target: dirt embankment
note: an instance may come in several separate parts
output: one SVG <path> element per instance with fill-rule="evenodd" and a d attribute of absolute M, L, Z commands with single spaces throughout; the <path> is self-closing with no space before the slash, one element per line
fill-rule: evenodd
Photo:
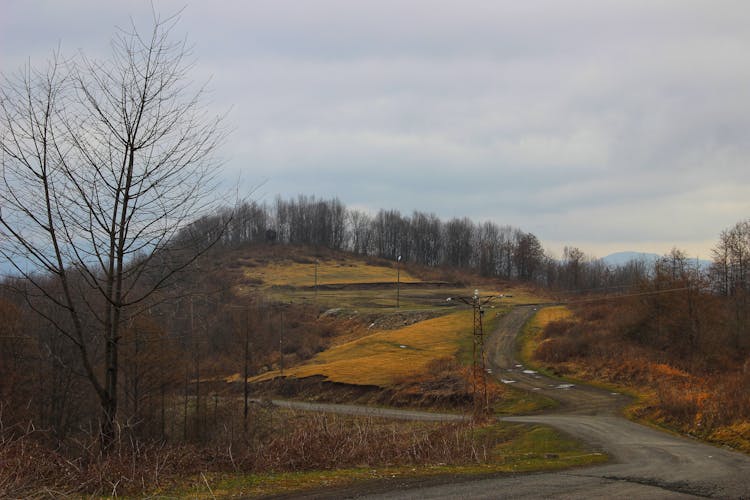
<path fill-rule="evenodd" d="M 397 408 L 419 408 L 450 411 L 464 409 L 473 402 L 470 390 L 465 380 L 459 377 L 447 375 L 441 379 L 434 379 L 423 381 L 404 382 L 388 388 L 375 386 L 344 384 L 330 381 L 321 376 L 306 377 L 301 379 L 280 377 L 253 385 L 253 397 L 267 399 L 282 398 L 336 404 L 347 404 L 389 406 Z"/>
<path fill-rule="evenodd" d="M 319 290 L 360 290 L 383 289 L 393 289 L 396 285 L 395 281 L 393 282 L 337 283 L 329 284 L 320 284 L 312 286 L 296 287 L 301 289 L 314 290 L 317 288 Z M 459 283 L 440 281 L 423 281 L 419 282 L 401 282 L 398 286 L 402 289 L 424 289 L 447 288 L 456 288 L 462 285 Z M 287 288 L 295 288 L 291 286 Z"/>

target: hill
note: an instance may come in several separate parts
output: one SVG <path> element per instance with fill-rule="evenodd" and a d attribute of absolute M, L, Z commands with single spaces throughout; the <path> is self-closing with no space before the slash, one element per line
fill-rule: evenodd
<path fill-rule="evenodd" d="M 600 259 L 609 266 L 616 267 L 623 266 L 633 261 L 637 261 L 645 263 L 647 265 L 652 265 L 664 256 L 654 253 L 641 252 L 631 251 L 614 252 Z M 696 259 L 692 262 L 697 262 L 702 269 L 708 269 L 712 263 L 710 260 Z"/>
<path fill-rule="evenodd" d="M 321 380 L 339 384 L 357 385 L 391 390 L 408 378 L 420 377 L 438 360 L 471 350 L 471 318 L 465 315 L 468 306 L 445 301 L 449 297 L 470 296 L 477 287 L 484 296 L 505 294 L 509 296 L 495 302 L 500 312 L 504 305 L 537 300 L 526 288 L 448 269 L 427 268 L 333 250 L 285 245 L 248 245 L 242 248 L 220 249 L 201 259 L 195 272 L 182 283 L 176 308 L 184 313 L 173 315 L 169 329 L 188 330 L 187 349 L 196 343 L 206 343 L 199 354 L 208 364 L 201 369 L 200 378 L 214 381 L 212 387 L 223 392 L 235 389 L 217 385 L 215 381 L 228 380 L 231 384 L 239 383 L 245 370 L 242 352 L 238 350 L 245 338 L 252 346 L 247 373 L 262 391 L 278 390 L 281 384 L 288 395 L 291 380 Z"/>
<path fill-rule="evenodd" d="M 652 264 L 658 260 L 661 256 L 654 253 L 650 253 L 631 251 L 623 251 L 610 254 L 601 259 L 604 263 L 610 266 L 622 266 L 632 261 L 642 261 L 648 264 Z"/>
<path fill-rule="evenodd" d="M 431 404 L 438 400 L 466 403 L 468 383 L 456 383 L 465 376 L 457 359 L 470 353 L 472 321 L 468 306 L 445 301 L 448 297 L 469 296 L 477 286 L 485 296 L 506 294 L 510 296 L 497 301 L 497 314 L 505 310 L 505 305 L 537 300 L 524 288 L 517 285 L 512 288 L 477 276 L 462 275 L 458 281 L 454 270 L 445 273 L 347 253 L 327 251 L 322 253 L 299 247 L 263 247 L 255 250 L 253 258 L 238 252 L 221 256 L 221 268 L 230 268 L 233 300 L 268 301 L 267 308 L 278 310 L 278 321 L 267 326 L 268 333 L 257 337 L 265 340 L 265 350 L 259 341 L 253 341 L 265 354 L 254 367 L 257 374 L 249 380 L 263 393 L 281 391 L 287 396 L 310 391 L 309 386 L 314 385 L 318 393 L 315 397 L 337 397 L 331 392 L 346 386 L 381 389 L 374 398 L 400 399 L 401 404 Z M 403 394 L 415 380 L 430 376 L 450 381 L 446 387 L 440 387 L 441 397 L 432 397 L 427 390 L 404 400 Z M 215 374 L 234 384 L 241 382 L 242 377 L 239 371 Z M 487 316 L 488 328 L 495 317 L 494 313 Z M 345 394 L 351 394 L 352 387 L 346 387 Z"/>

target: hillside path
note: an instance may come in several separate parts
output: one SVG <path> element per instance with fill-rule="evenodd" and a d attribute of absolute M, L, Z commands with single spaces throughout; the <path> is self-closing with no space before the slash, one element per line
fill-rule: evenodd
<path fill-rule="evenodd" d="M 374 499 L 541 498 L 750 498 L 750 456 L 712 446 L 690 439 L 665 433 L 627 420 L 619 415 L 629 399 L 622 395 L 583 385 L 566 384 L 527 369 L 515 359 L 515 339 L 525 323 L 536 311 L 536 307 L 524 306 L 515 308 L 502 319 L 497 329 L 487 338 L 486 349 L 489 364 L 495 377 L 518 388 L 541 393 L 559 401 L 559 407 L 546 413 L 536 415 L 505 417 L 505 421 L 539 423 L 552 426 L 578 438 L 608 454 L 612 461 L 604 465 L 550 473 L 507 475 L 490 478 L 399 490 L 360 497 Z"/>

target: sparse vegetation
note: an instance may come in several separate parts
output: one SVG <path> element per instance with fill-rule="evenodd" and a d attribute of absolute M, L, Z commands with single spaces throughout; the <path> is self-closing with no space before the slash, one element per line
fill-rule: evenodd
<path fill-rule="evenodd" d="M 542 310 L 540 319 L 532 323 L 539 336 L 531 335 L 526 346 L 528 356 L 543 369 L 575 379 L 609 384 L 638 395 L 639 401 L 628 410 L 631 416 L 746 451 L 750 451 L 750 434 L 747 429 L 750 418 L 750 376 L 742 363 L 736 362 L 736 351 L 716 346 L 708 355 L 715 361 L 710 366 L 685 359 L 679 346 L 661 348 L 662 340 L 652 337 L 653 344 L 631 334 L 633 325 L 648 306 L 641 299 L 575 306 L 569 318 L 559 321 L 547 321 L 555 312 Z M 671 308 L 679 307 L 680 300 L 667 301 L 661 298 L 665 318 L 678 314 Z"/>
<path fill-rule="evenodd" d="M 457 473 L 483 474 L 494 472 L 549 469 L 594 463 L 604 460 L 602 455 L 585 451 L 574 442 L 548 429 L 521 425 L 497 424 L 479 427 L 453 423 L 396 422 L 372 418 L 303 413 L 271 408 L 254 407 L 248 432 L 230 433 L 231 414 L 240 419 L 239 407 L 235 405 L 233 412 L 223 412 L 224 432 L 214 437 L 209 444 L 140 444 L 121 434 L 113 453 L 99 456 L 95 443 L 79 442 L 75 450 L 55 451 L 41 444 L 30 434 L 14 434 L 5 429 L 0 455 L 3 471 L 0 477 L 0 497 L 30 497 L 44 495 L 142 496 L 146 495 L 191 496 L 249 496 L 349 484 L 355 480 Z"/>

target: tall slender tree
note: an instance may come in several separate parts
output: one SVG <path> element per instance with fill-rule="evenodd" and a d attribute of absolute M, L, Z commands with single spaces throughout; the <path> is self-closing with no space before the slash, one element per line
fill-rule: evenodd
<path fill-rule="evenodd" d="M 98 396 L 101 405 L 102 443 L 106 448 L 113 438 L 118 405 L 119 344 L 122 325 L 140 310 L 150 297 L 213 242 L 186 238 L 181 230 L 205 210 L 213 208 L 215 178 L 218 166 L 214 153 L 223 137 L 220 117 L 210 117 L 202 103 L 202 88 L 194 88 L 188 77 L 191 62 L 184 41 L 173 42 L 170 37 L 179 17 L 155 18 L 149 32 L 144 36 L 135 28 L 120 30 L 113 40 L 109 60 L 95 60 L 82 55 L 66 61 L 55 53 L 45 72 L 28 67 L 13 77 L 4 78 L 0 98 L 0 150 L 2 154 L 2 179 L 0 183 L 0 252 L 33 287 L 27 301 L 53 324 L 56 331 L 76 347 L 82 370 Z"/>

